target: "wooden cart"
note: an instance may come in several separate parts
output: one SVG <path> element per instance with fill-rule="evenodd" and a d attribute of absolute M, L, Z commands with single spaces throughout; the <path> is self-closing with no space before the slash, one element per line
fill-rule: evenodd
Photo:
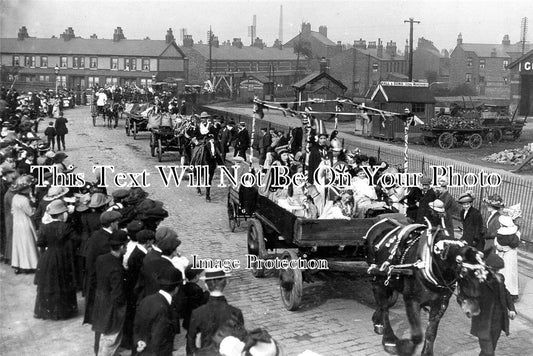
<path fill-rule="evenodd" d="M 248 257 L 258 261 L 250 264 L 253 275 L 258 278 L 265 276 L 266 268 L 262 261 L 275 260 L 280 264 L 292 261 L 307 263 L 311 260 L 316 267 L 326 264 L 329 270 L 355 271 L 367 268 L 366 257 L 366 250 L 364 236 L 369 229 L 379 218 L 365 218 L 345 220 L 332 219 L 328 220 L 302 218 L 285 209 L 264 196 L 257 194 L 254 212 L 249 220 L 247 235 L 247 241 Z M 294 311 L 300 307 L 303 289 L 303 283 L 307 275 L 311 274 L 317 270 L 290 267 L 279 270 L 280 288 L 281 298 L 287 310 Z M 283 250 L 282 254 L 275 253 L 279 249 Z"/>

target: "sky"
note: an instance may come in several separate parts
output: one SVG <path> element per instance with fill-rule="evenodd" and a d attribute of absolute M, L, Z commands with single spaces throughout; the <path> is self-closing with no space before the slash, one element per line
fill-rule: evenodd
<path fill-rule="evenodd" d="M 374 0 L 370 1 L 354 0 L 349 1 L 337 0 L 286 0 L 282 1 L 238 0 L 187 0 L 0 0 L 0 38 L 16 38 L 19 27 L 26 26 L 31 37 L 46 38 L 60 35 L 68 27 L 73 27 L 76 36 L 87 38 L 94 33 L 100 38 L 112 38 L 115 27 L 121 26 L 127 39 L 164 39 L 168 28 L 172 28 L 176 39 L 180 45 L 180 29 L 185 28 L 195 41 L 201 40 L 205 43 L 210 25 L 220 42 L 240 37 L 245 45 L 251 44 L 247 28 L 253 24 L 253 15 L 257 16 L 256 33 L 270 47 L 279 36 L 280 6 L 283 6 L 283 43 L 298 35 L 302 22 L 309 22 L 315 32 L 321 24 L 327 26 L 329 38 L 334 42 L 350 43 L 361 38 L 367 41 L 376 41 L 380 37 L 384 44 L 390 41 L 396 42 L 398 49 L 403 51 L 405 42 L 409 37 L 409 24 L 403 22 L 412 17 L 421 24 L 414 24 L 414 43 L 420 36 L 433 41 L 437 48 L 454 50 L 458 33 L 462 33 L 464 43 L 501 43 L 503 36 L 508 33 L 512 44 L 520 40 L 521 18 L 529 16 L 529 22 L 533 21 L 533 0 L 496 1 L 492 0 Z M 533 27 L 525 40 L 533 39 Z"/>

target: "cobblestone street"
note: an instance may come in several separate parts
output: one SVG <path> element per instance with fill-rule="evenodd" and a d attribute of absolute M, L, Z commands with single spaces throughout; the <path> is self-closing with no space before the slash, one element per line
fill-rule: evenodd
<path fill-rule="evenodd" d="M 93 128 L 88 106 L 65 111 L 70 133 L 66 136 L 67 162 L 78 167 L 76 172 L 83 172 L 88 181 L 95 180 L 90 167 L 96 164 L 114 165 L 116 172 L 140 172 L 145 169 L 150 173 L 148 180 L 151 186 L 145 189 L 150 193 L 150 198 L 163 201 L 171 216 L 160 225 L 173 227 L 178 232 L 183 255 L 197 254 L 202 258 L 240 259 L 242 268 L 234 271 L 226 290 L 227 301 L 243 310 L 247 330 L 263 326 L 281 344 L 285 355 L 294 356 L 308 349 L 325 356 L 342 355 L 387 355 L 381 345 L 381 337 L 374 334 L 371 321 L 373 300 L 368 276 L 364 275 L 323 272 L 317 282 L 304 285 L 302 308 L 295 312 L 286 311 L 281 300 L 277 276 L 272 272 L 262 279 L 255 279 L 249 270 L 244 269 L 246 251 L 246 222 L 233 233 L 228 228 L 226 204 L 227 188 L 212 188 L 212 203 L 207 203 L 204 196 L 198 196 L 194 188 L 164 186 L 155 166 L 159 164 L 179 165 L 178 154 L 173 152 L 163 154 L 163 164 L 150 156 L 148 132 L 140 132 L 136 140 L 126 136 L 122 119 L 117 129 L 104 128 L 101 117 Z M 1 265 L 0 270 L 1 289 L 0 294 L 0 354 L 4 356 L 37 355 L 91 355 L 94 335 L 89 326 L 81 324 L 84 307 L 83 297 L 79 296 L 79 313 L 76 318 L 64 321 L 45 321 L 32 318 L 36 292 L 32 275 L 15 275 L 7 265 Z M 435 355 L 477 355 L 479 351 L 478 340 L 469 334 L 470 322 L 462 313 L 453 296 L 450 306 L 441 323 L 435 347 Z M 501 337 L 497 350 L 497 355 L 529 355 L 533 347 L 533 323 L 520 316 L 511 323 L 511 336 Z M 391 319 L 398 335 L 409 332 L 402 303 L 398 303 L 391 312 Z M 177 337 L 175 355 L 185 355 L 184 334 Z M 424 327 L 427 320 L 427 313 L 423 312 Z M 109 192 L 117 189 L 111 184 Z M 516 307 L 520 314 L 521 302 Z M 219 184 L 217 176 L 213 184 Z"/>

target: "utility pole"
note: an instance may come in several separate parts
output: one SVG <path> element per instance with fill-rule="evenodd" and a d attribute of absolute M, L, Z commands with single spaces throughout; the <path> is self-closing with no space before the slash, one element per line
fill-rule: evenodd
<path fill-rule="evenodd" d="M 408 19 L 410 20 L 404 20 L 404 23 L 410 23 L 410 47 L 409 52 L 410 50 L 409 57 L 409 81 L 412 82 L 413 80 L 413 24 L 415 23 L 420 24 L 420 21 L 416 21 L 412 18 Z"/>
<path fill-rule="evenodd" d="M 212 42 L 213 36 L 211 26 L 208 34 L 209 53 L 209 80 L 212 81 Z"/>

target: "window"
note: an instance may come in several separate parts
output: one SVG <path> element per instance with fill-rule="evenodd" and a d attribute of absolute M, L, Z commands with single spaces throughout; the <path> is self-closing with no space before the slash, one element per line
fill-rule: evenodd
<path fill-rule="evenodd" d="M 148 59 L 142 59 L 142 70 L 149 71 L 150 69 L 150 60 Z"/>
<path fill-rule="evenodd" d="M 135 58 L 132 58 L 131 61 L 131 65 L 130 70 L 137 70 L 137 62 Z"/>
<path fill-rule="evenodd" d="M 56 80 L 58 81 L 58 86 L 62 87 L 66 87 L 66 76 L 64 75 L 58 75 Z"/>
<path fill-rule="evenodd" d="M 129 58 L 125 58 L 124 61 L 124 69 L 125 71 L 129 71 L 131 68 L 130 62 L 131 62 Z"/>
<path fill-rule="evenodd" d="M 73 68 L 83 68 L 85 67 L 84 60 L 86 58 L 82 57 L 73 57 Z"/>
<path fill-rule="evenodd" d="M 506 70 L 507 70 L 507 68 L 509 64 L 509 60 L 503 60 L 503 69 Z"/>
<path fill-rule="evenodd" d="M 479 84 L 485 84 L 485 76 L 479 76 Z"/>
<path fill-rule="evenodd" d="M 67 58 L 66 56 L 62 56 L 61 58 L 60 56 L 60 67 L 65 68 L 67 67 Z"/>
<path fill-rule="evenodd" d="M 467 66 L 470 67 L 473 65 L 473 61 L 472 57 L 467 57 Z"/>
<path fill-rule="evenodd" d="M 113 85 L 118 85 L 118 78 L 114 77 L 106 77 L 106 84 Z"/>
<path fill-rule="evenodd" d="M 30 58 L 29 56 L 25 56 L 24 61 L 24 67 L 30 67 Z"/>
<path fill-rule="evenodd" d="M 111 69 L 114 70 L 118 70 L 118 58 L 111 58 Z"/>
<path fill-rule="evenodd" d="M 468 84 L 469 83 L 472 81 L 472 74 L 470 73 L 466 73 L 466 77 L 465 80 Z"/>
<path fill-rule="evenodd" d="M 378 63 L 373 63 L 372 67 L 373 71 L 373 72 L 377 72 L 379 68 L 379 67 Z"/>
<path fill-rule="evenodd" d="M 50 82 L 50 76 L 48 75 L 39 75 L 39 81 L 44 82 Z"/>
<path fill-rule="evenodd" d="M 92 87 L 96 85 L 99 85 L 99 77 L 96 77 L 90 76 L 89 75 L 88 80 L 89 87 Z"/>
<path fill-rule="evenodd" d="M 90 69 L 97 69 L 97 57 L 90 57 Z"/>
<path fill-rule="evenodd" d="M 141 87 L 151 86 L 152 84 L 152 79 L 141 79 L 140 82 L 141 83 Z"/>
<path fill-rule="evenodd" d="M 30 67 L 34 68 L 35 66 L 36 68 L 36 58 L 35 56 L 31 56 L 30 59 Z"/>
<path fill-rule="evenodd" d="M 41 56 L 40 59 L 40 67 L 43 68 L 47 68 L 48 66 L 48 57 L 46 56 Z"/>
<path fill-rule="evenodd" d="M 508 84 L 509 82 L 509 81 L 508 77 L 503 77 L 504 84 Z"/>
<path fill-rule="evenodd" d="M 13 56 L 13 60 L 12 65 L 15 66 L 20 66 L 20 57 L 18 56 Z"/>
<path fill-rule="evenodd" d="M 423 103 L 412 103 L 412 112 L 415 113 L 421 113 L 425 112 L 425 104 Z"/>
<path fill-rule="evenodd" d="M 485 67 L 485 59 L 480 59 L 479 62 L 479 68 L 484 69 Z"/>

